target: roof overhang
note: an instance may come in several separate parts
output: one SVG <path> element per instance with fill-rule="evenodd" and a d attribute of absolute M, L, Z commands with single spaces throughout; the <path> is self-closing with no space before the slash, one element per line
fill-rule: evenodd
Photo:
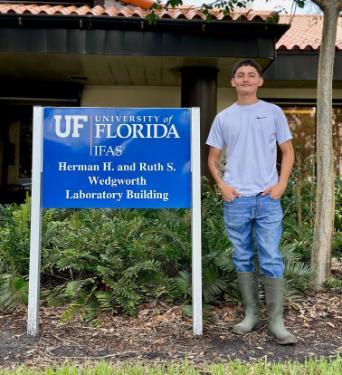
<path fill-rule="evenodd" d="M 279 87 L 280 82 L 286 83 L 287 87 L 316 87 L 317 82 L 319 55 L 319 51 L 315 50 L 279 50 L 276 58 L 268 68 L 264 75 L 266 87 Z M 335 53 L 334 63 L 333 84 L 334 88 L 342 88 L 342 50 L 336 50 Z"/>
<path fill-rule="evenodd" d="M 48 82 L 80 82 L 84 84 L 168 85 L 175 86 L 180 84 L 180 68 L 187 66 L 205 66 L 214 67 L 219 70 L 218 85 L 226 85 L 231 66 L 236 59 L 246 57 L 254 58 L 265 68 L 276 56 L 275 43 L 289 27 L 289 25 L 261 22 L 217 21 L 207 22 L 202 20 L 158 19 L 154 25 L 150 25 L 146 20 L 138 17 L 80 16 L 62 16 L 5 14 L 0 16 L 0 77 L 15 80 L 27 79 Z"/>
<path fill-rule="evenodd" d="M 229 32 L 233 32 L 250 35 L 250 31 L 256 32 L 259 36 L 270 37 L 278 40 L 290 26 L 289 24 L 280 24 L 271 22 L 257 21 L 244 21 L 218 20 L 206 21 L 201 19 L 161 18 L 155 20 L 155 23 L 150 24 L 147 19 L 136 17 L 107 16 L 103 15 L 99 16 L 87 15 L 83 16 L 77 15 L 52 15 L 40 14 L 36 15 L 30 14 L 18 14 L 10 13 L 8 14 L 0 14 L 0 27 L 31 28 L 88 29 L 102 29 L 139 30 L 147 30 L 156 32 L 169 31 L 176 33 L 193 32 L 217 34 Z"/>

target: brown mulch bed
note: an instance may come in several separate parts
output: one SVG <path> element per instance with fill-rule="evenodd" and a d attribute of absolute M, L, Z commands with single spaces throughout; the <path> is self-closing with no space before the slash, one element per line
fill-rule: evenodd
<path fill-rule="evenodd" d="M 198 364 L 225 361 L 229 358 L 251 361 L 267 357 L 269 361 L 297 360 L 301 361 L 310 357 L 335 357 L 342 351 L 342 299 L 340 294 L 331 292 L 320 292 L 305 297 L 298 303 L 293 303 L 286 308 L 286 324 L 290 331 L 298 337 L 299 341 L 296 346 L 279 346 L 268 333 L 266 327 L 242 337 L 231 334 L 231 327 L 244 315 L 240 306 L 226 304 L 211 309 L 209 321 L 205 322 L 203 337 L 192 337 L 192 320 L 182 315 L 180 306 L 172 306 L 161 303 L 141 306 L 138 318 L 105 315 L 101 316 L 101 326 L 94 328 L 76 319 L 66 323 L 60 320 L 64 309 L 57 309 L 42 307 L 40 313 L 40 333 L 38 339 L 26 337 L 26 310 L 21 310 L 0 316 L 0 366 L 11 367 L 18 364 L 27 364 L 41 367 L 72 361 L 76 363 L 101 359 L 116 362 L 128 361 L 133 362 L 179 362 L 187 358 L 190 363 Z"/>

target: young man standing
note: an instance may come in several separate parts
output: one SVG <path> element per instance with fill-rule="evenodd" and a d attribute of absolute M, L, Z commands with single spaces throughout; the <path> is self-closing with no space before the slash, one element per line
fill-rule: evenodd
<path fill-rule="evenodd" d="M 283 322 L 283 280 L 284 266 L 279 247 L 282 229 L 282 211 L 280 199 L 286 188 L 294 161 L 294 153 L 291 141 L 292 137 L 284 114 L 278 106 L 257 99 L 257 90 L 263 83 L 261 67 L 253 60 L 241 60 L 233 68 L 231 82 L 237 93 L 237 101 L 216 116 L 207 140 L 210 149 L 208 161 L 209 168 L 222 194 L 224 202 L 224 220 L 227 233 L 233 247 L 233 259 L 245 308 L 245 319 L 233 327 L 233 332 L 242 335 L 258 328 L 260 323 L 258 285 L 254 262 L 253 233 L 258 254 L 260 269 L 264 277 L 265 294 L 268 316 L 268 328 L 276 338 L 278 343 L 284 345 L 297 343 L 296 337 L 287 331 Z M 226 154 L 226 162 L 223 177 L 217 167 L 223 148 Z M 277 142 L 282 152 L 281 172 L 279 177 L 276 170 Z"/>

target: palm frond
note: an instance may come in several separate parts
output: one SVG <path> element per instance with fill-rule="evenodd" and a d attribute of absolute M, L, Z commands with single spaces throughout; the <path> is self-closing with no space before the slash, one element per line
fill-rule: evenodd
<path fill-rule="evenodd" d="M 176 276 L 174 280 L 177 291 L 179 296 L 183 296 L 181 297 L 186 300 L 186 299 L 191 298 L 192 289 L 191 282 L 191 273 L 188 271 L 183 270 L 185 271 L 180 271 L 178 275 Z"/>
<path fill-rule="evenodd" d="M 334 277 L 331 277 L 327 279 L 324 284 L 324 287 L 331 289 L 333 289 L 342 292 L 342 280 Z"/>
<path fill-rule="evenodd" d="M 28 295 L 28 284 L 27 280 L 20 276 L 9 274 L 0 275 L 0 311 L 7 310 L 11 310 L 17 307 L 18 305 L 27 303 Z"/>

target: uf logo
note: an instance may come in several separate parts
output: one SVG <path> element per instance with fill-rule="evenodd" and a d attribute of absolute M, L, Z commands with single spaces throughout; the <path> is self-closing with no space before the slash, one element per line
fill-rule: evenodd
<path fill-rule="evenodd" d="M 69 137 L 78 138 L 80 137 L 80 131 L 84 126 L 84 122 L 88 122 L 88 116 L 84 115 L 64 115 L 66 116 L 58 115 L 54 115 L 55 127 L 55 131 L 57 136 L 61 138 L 65 138 Z M 62 117 L 64 117 L 64 121 L 62 121 Z"/>

